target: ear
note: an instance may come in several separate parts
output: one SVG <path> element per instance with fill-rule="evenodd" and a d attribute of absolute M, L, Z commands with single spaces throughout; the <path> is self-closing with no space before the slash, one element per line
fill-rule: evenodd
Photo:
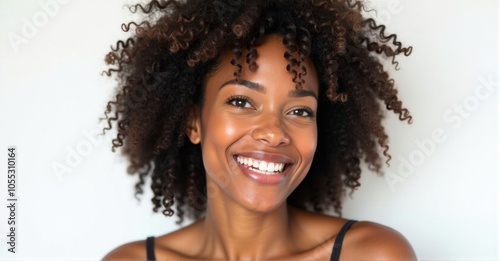
<path fill-rule="evenodd" d="M 185 132 L 188 137 L 193 144 L 197 144 L 200 143 L 201 139 L 201 119 L 200 112 L 197 106 L 193 106 L 189 112 L 187 124 Z"/>

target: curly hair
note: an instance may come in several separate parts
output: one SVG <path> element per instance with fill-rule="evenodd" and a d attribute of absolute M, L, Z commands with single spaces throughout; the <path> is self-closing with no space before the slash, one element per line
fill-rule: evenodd
<path fill-rule="evenodd" d="M 112 151 L 119 147 L 129 162 L 127 173 L 137 175 L 136 196 L 141 194 L 149 176 L 151 180 L 153 210 L 172 217 L 174 204 L 180 223 L 187 217 L 196 219 L 204 215 L 207 199 L 206 180 L 200 146 L 190 143 L 185 133 L 189 112 L 194 105 L 203 106 L 205 77 L 217 70 L 222 52 L 229 51 L 234 55 L 230 63 L 235 67 L 234 76 L 237 81 L 244 67 L 254 72 L 258 67 L 258 47 L 265 35 L 281 34 L 286 51 L 284 55 L 288 62 L 287 70 L 292 73 L 291 79 L 299 89 L 303 82 L 302 77 L 306 72 L 302 62 L 309 56 L 316 67 L 320 86 L 317 120 L 318 136 L 317 148 L 311 168 L 303 181 L 289 197 L 287 203 L 299 208 L 319 212 L 334 211 L 341 215 L 342 199 L 348 187 L 352 191 L 359 186 L 362 160 L 374 172 L 382 174 L 382 155 L 386 156 L 386 164 L 390 161 L 388 139 L 381 122 L 384 115 L 383 107 L 396 113 L 401 121 L 411 123 L 412 117 L 398 98 L 394 82 L 383 67 L 383 59 L 390 59 L 397 70 L 396 55 L 410 55 L 412 47 L 404 47 L 394 34 L 386 35 L 384 25 L 378 25 L 373 19 L 362 17 L 365 7 L 361 1 L 337 0 L 258 0 L 254 1 L 224 0 L 153 1 L 146 4 L 129 6 L 130 12 L 144 12 L 143 22 L 123 24 L 121 29 L 132 34 L 126 41 L 119 41 L 105 57 L 106 64 L 111 67 L 105 72 L 108 76 L 116 74 L 118 85 L 114 100 L 108 102 L 104 114 L 108 125 L 102 131 L 111 130 L 115 120 L 117 124 L 117 136 L 112 141 Z M 243 64 L 240 63 L 244 50 L 248 50 Z"/>

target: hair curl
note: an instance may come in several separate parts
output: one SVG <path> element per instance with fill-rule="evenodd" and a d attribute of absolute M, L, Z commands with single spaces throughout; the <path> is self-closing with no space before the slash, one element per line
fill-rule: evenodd
<path fill-rule="evenodd" d="M 105 57 L 106 64 L 113 66 L 104 72 L 109 76 L 116 72 L 119 84 L 114 100 L 108 102 L 104 114 L 108 124 L 102 131 L 111 130 L 113 121 L 117 122 L 117 137 L 112 140 L 112 151 L 119 147 L 129 161 L 128 174 L 137 174 L 136 195 L 141 194 L 147 177 L 151 177 L 152 200 L 155 212 L 162 208 L 165 215 L 172 216 L 174 203 L 181 223 L 185 217 L 198 218 L 203 215 L 206 205 L 206 179 L 199 145 L 193 145 L 186 137 L 187 116 L 194 104 L 202 106 L 205 77 L 218 68 L 220 53 L 227 50 L 233 52 L 231 63 L 235 68 L 234 75 L 238 81 L 244 66 L 254 72 L 257 68 L 258 54 L 256 48 L 267 34 L 281 34 L 287 50 L 283 56 L 289 61 L 286 69 L 293 74 L 292 80 L 300 89 L 306 72 L 302 63 L 307 57 L 311 58 L 318 72 L 320 87 L 317 121 L 318 143 L 311 169 L 304 180 L 288 199 L 288 203 L 303 209 L 324 212 L 332 209 L 340 214 L 342 198 L 346 188 L 354 189 L 360 185 L 361 161 L 365 161 L 370 169 L 378 173 L 382 172 L 381 153 L 390 161 L 388 138 L 381 123 L 383 112 L 382 106 L 399 115 L 399 120 L 411 122 L 412 118 L 397 96 L 394 82 L 383 68 L 382 59 L 391 59 L 397 70 L 396 55 L 410 55 L 412 47 L 402 47 L 395 34 L 385 35 L 385 25 L 379 25 L 372 19 L 363 17 L 364 6 L 361 1 L 335 0 L 290 0 L 268 1 L 219 0 L 159 1 L 154 0 L 145 5 L 138 4 L 128 7 L 132 13 L 142 11 L 145 15 L 141 23 L 132 22 L 121 25 L 123 30 L 133 35 L 125 41 L 119 41 Z M 239 63 L 244 50 L 248 50 L 244 64 Z"/>

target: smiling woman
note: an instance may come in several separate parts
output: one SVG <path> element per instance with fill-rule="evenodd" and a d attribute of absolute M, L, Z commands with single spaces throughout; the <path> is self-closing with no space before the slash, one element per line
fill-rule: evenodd
<path fill-rule="evenodd" d="M 134 35 L 106 56 L 106 62 L 119 68 L 107 70 L 109 75 L 115 71 L 121 82 L 115 100 L 109 102 L 105 114 L 111 129 L 113 121 L 117 121 L 118 135 L 113 141 L 113 150 L 123 145 L 122 153 L 130 159 L 129 173 L 138 173 L 137 193 L 142 193 L 146 177 L 151 177 L 155 212 L 162 207 L 165 215 L 172 217 L 174 204 L 181 223 L 186 215 L 196 221 L 177 231 L 154 238 L 125 244 L 109 253 L 104 260 L 174 259 L 251 260 L 290 259 L 298 260 L 351 259 L 416 259 L 409 243 L 397 232 L 384 226 L 369 222 L 357 222 L 326 215 L 331 209 L 340 214 L 342 198 L 346 188 L 357 188 L 361 172 L 360 163 L 363 159 L 373 171 L 380 171 L 382 165 L 379 150 L 389 159 L 387 137 L 381 124 L 382 105 L 398 114 L 400 119 L 411 121 L 411 117 L 397 97 L 394 83 L 383 69 L 380 58 L 387 57 L 395 64 L 394 57 L 402 53 L 409 55 L 411 48 L 404 48 L 394 35 L 384 36 L 385 27 L 361 16 L 362 3 L 357 1 L 198 1 L 171 1 L 132 6 L 131 11 L 141 10 L 150 15 L 140 24 L 131 23 L 123 26 L 127 32 L 131 24 L 137 25 Z"/>
<path fill-rule="evenodd" d="M 311 165 L 316 147 L 317 135 L 315 114 L 317 109 L 318 82 L 314 67 L 308 59 L 302 64 L 308 73 L 303 78 L 304 82 L 299 93 L 292 81 L 290 73 L 286 70 L 287 60 L 282 57 L 286 49 L 282 43 L 282 37 L 273 35 L 263 39 L 263 43 L 257 48 L 259 68 L 254 72 L 243 70 L 240 76 L 242 82 L 234 81 L 234 67 L 230 64 L 231 53 L 222 54 L 220 68 L 206 79 L 204 103 L 199 116 L 191 120 L 188 136 L 194 144 L 200 142 L 205 170 L 207 174 L 207 185 L 219 188 L 225 192 L 212 199 L 215 206 L 228 206 L 235 202 L 247 209 L 262 212 L 273 210 L 284 204 L 287 198 L 305 177 Z"/>

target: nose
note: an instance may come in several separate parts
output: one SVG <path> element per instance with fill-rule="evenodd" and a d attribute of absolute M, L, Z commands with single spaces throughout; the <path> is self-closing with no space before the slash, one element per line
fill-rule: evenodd
<path fill-rule="evenodd" d="M 251 134 L 253 139 L 257 140 L 269 146 L 275 147 L 290 144 L 290 138 L 283 125 L 282 121 L 277 117 L 262 117 L 261 122 L 257 127 L 253 129 Z"/>

